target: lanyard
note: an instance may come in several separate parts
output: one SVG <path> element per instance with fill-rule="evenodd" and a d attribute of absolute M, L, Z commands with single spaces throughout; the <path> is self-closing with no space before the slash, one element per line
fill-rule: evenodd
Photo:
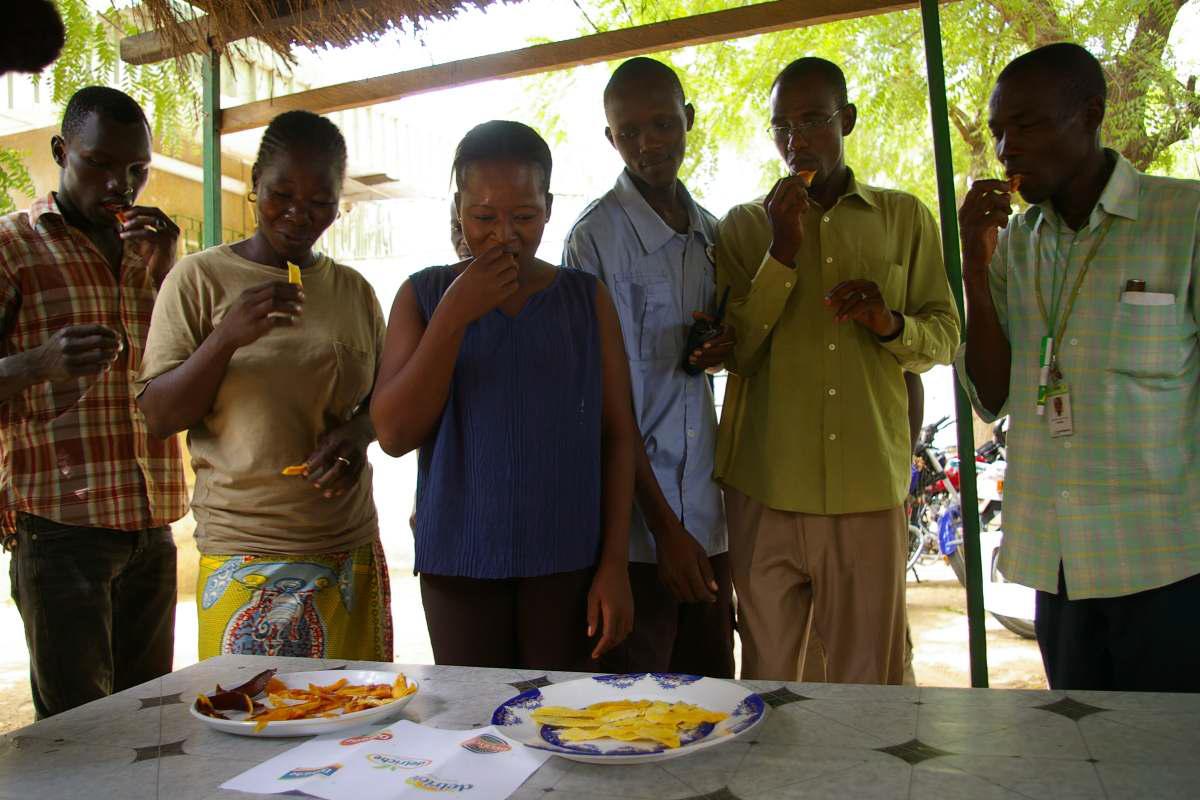
<path fill-rule="evenodd" d="M 1069 272 L 1069 260 L 1064 270 L 1062 283 L 1055 289 L 1056 281 L 1052 275 L 1051 290 L 1053 305 L 1048 313 L 1042 290 L 1042 265 L 1040 241 L 1035 242 L 1035 293 L 1040 314 L 1047 331 L 1041 340 L 1039 364 L 1039 380 L 1036 411 L 1039 416 L 1044 414 L 1051 373 L 1056 365 L 1055 344 L 1061 341 L 1087 273 L 1115 218 L 1109 214 L 1101 225 L 1081 266 L 1064 309 L 1062 309 L 1062 301 Z M 1063 310 L 1062 319 L 1058 320 L 1059 310 Z"/>

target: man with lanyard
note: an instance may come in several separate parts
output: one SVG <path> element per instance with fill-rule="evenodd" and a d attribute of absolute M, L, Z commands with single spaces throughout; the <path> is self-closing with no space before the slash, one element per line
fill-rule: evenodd
<path fill-rule="evenodd" d="M 30 679 L 36 716 L 43 718 L 163 675 L 172 669 L 177 554 L 168 525 L 186 512 L 186 489 L 177 439 L 159 440 L 150 435 L 135 402 L 132 382 L 139 369 L 157 288 L 175 261 L 179 228 L 157 208 L 132 205 L 148 178 L 152 135 L 142 110 L 133 99 L 113 88 L 89 87 L 77 92 L 67 104 L 60 134 L 51 139 L 52 154 L 61 171 L 59 189 L 24 212 L 0 218 L 0 505 L 7 549 L 13 549 L 10 571 L 13 597 L 23 618 L 30 659 Z"/>
<path fill-rule="evenodd" d="M 717 221 L 694 201 L 678 177 L 695 114 L 673 69 L 653 59 L 635 58 L 618 66 L 605 90 L 606 136 L 626 164 L 614 187 L 585 210 L 566 239 L 563 265 L 592 272 L 611 289 L 630 361 L 635 411 L 645 446 L 636 453 L 636 498 L 630 538 L 630 579 L 636 611 L 633 633 L 602 663 L 605 669 L 623 672 L 669 671 L 729 678 L 734 676 L 732 591 L 720 488 L 712 478 L 717 421 L 711 384 L 704 370 L 721 364 L 733 343 L 728 329 L 692 352 L 684 353 L 690 325 L 715 309 L 715 276 L 711 255 Z"/>
<path fill-rule="evenodd" d="M 905 642 L 904 571 L 908 526 L 903 507 L 910 481 L 911 448 L 904 371 L 922 372 L 934 363 L 950 363 L 959 329 L 933 217 L 914 196 L 862 184 L 845 163 L 844 139 L 854 131 L 858 117 L 840 68 L 824 59 L 804 58 L 785 66 L 772 86 L 770 132 L 790 174 L 775 185 L 766 200 L 735 206 L 721 222 L 718 239 L 718 288 L 731 285 L 730 318 L 737 332 L 718 441 L 717 476 L 725 483 L 731 562 L 737 594 L 744 678 L 899 684 L 903 679 Z"/>
<path fill-rule="evenodd" d="M 1074 44 L 1060 42 L 1015 58 L 1001 73 L 989 102 L 989 124 L 1008 180 L 980 180 L 970 188 L 960 212 L 969 333 L 956 367 L 984 419 L 1011 414 L 1001 568 L 1007 578 L 1037 589 L 1036 628 L 1049 683 L 1053 689 L 1200 691 L 1200 420 L 1197 416 L 1200 370 L 1196 305 L 1200 282 L 1200 183 L 1147 176 L 1099 141 L 1107 93 L 1102 67 L 1090 53 Z M 1010 219 L 1013 189 L 1032 206 Z"/>

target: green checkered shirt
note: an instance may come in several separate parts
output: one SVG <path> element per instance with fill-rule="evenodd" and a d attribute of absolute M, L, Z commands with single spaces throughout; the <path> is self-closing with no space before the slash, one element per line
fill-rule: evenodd
<path fill-rule="evenodd" d="M 1048 202 L 1011 219 L 990 266 L 991 294 L 1012 349 L 1011 384 L 1005 413 L 1011 414 L 1003 518 L 1004 542 L 999 566 L 1009 580 L 1055 593 L 1060 562 L 1071 599 L 1122 596 L 1174 583 L 1200 572 L 1200 344 L 1198 340 L 1197 293 L 1200 286 L 1200 182 L 1147 176 L 1110 150 L 1118 162 L 1086 226 L 1076 233 L 1063 223 Z M 1046 417 L 1036 415 L 1040 340 L 1047 332 L 1036 301 L 1034 247 L 1041 248 L 1043 296 L 1049 309 L 1053 276 L 1070 290 L 1105 218 L 1115 218 L 1089 269 L 1061 342 L 1055 343 L 1063 379 L 1069 385 L 1074 435 L 1052 439 Z M 1129 279 L 1144 279 L 1146 292 L 1173 294 L 1173 305 L 1133 305 L 1120 299 Z M 956 365 L 978 411 L 986 420 L 996 418 L 982 407 L 967 377 L 961 347 Z"/>

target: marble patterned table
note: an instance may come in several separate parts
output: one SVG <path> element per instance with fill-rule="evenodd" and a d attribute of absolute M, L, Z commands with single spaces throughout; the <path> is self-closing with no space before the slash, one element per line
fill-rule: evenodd
<path fill-rule="evenodd" d="M 1200 798 L 1200 696 L 856 686 L 747 681 L 772 707 L 763 723 L 744 738 L 702 753 L 654 765 L 592 766 L 552 758 L 512 796 L 516 800 L 780 800 L 790 798 L 957 798 L 997 800 L 1004 798 Z M 235 684 L 269 666 L 285 672 L 348 666 L 403 671 L 421 682 L 422 690 L 401 716 L 437 728 L 466 729 L 488 724 L 493 708 L 519 691 L 579 676 L 563 673 L 228 656 L 216 658 L 0 737 L 0 797 L 4 800 L 71 800 L 93 798 L 188 800 L 252 797 L 218 788 L 223 782 L 303 740 L 243 738 L 216 733 L 191 717 L 187 707 L 198 692 Z"/>

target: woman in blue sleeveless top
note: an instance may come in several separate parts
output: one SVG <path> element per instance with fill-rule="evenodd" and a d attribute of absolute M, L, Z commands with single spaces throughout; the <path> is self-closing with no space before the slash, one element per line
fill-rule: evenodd
<path fill-rule="evenodd" d="M 469 131 L 455 154 L 456 207 L 472 257 L 453 266 L 429 268 L 412 276 L 397 292 L 371 410 L 382 449 L 395 457 L 419 447 L 415 544 L 424 607 L 436 663 L 565 670 L 594 668 L 593 660 L 625 638 L 633 618 L 626 549 L 633 494 L 633 448 L 638 439 L 631 406 L 628 367 L 615 311 L 604 287 L 587 273 L 559 269 L 534 257 L 551 209 L 549 148 L 534 130 L 517 122 L 491 121 Z"/>

